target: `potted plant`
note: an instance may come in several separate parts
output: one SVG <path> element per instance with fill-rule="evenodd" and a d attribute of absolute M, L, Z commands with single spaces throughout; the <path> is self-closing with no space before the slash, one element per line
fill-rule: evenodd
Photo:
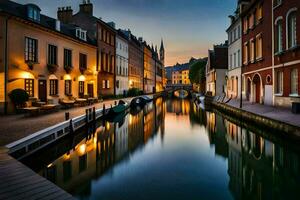
<path fill-rule="evenodd" d="M 67 74 L 68 72 L 68 74 L 72 71 L 73 67 L 71 66 L 64 66 L 64 68 Z"/>
<path fill-rule="evenodd" d="M 54 64 L 47 64 L 48 71 L 52 74 L 53 74 L 57 71 L 58 67 L 58 65 Z"/>
<path fill-rule="evenodd" d="M 26 65 L 27 64 L 29 69 L 32 70 L 33 70 L 33 69 L 35 62 L 31 61 L 26 61 Z"/>
<path fill-rule="evenodd" d="M 23 89 L 16 89 L 10 92 L 12 93 L 9 93 L 9 96 L 16 109 L 25 107 L 26 103 L 29 99 L 29 94 Z"/>

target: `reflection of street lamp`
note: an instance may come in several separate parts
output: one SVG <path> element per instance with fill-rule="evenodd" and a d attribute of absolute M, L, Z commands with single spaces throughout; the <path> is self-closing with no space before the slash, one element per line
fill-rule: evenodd
<path fill-rule="evenodd" d="M 129 80 L 129 86 L 132 87 L 133 87 L 133 81 L 131 80 Z"/>

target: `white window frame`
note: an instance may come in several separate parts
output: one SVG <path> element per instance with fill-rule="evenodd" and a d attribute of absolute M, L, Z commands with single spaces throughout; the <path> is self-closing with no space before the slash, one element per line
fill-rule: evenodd
<path fill-rule="evenodd" d="M 295 35 L 295 39 L 296 41 L 294 46 L 289 47 L 289 18 L 292 13 L 297 11 L 298 10 L 295 6 L 294 8 L 292 8 L 287 12 L 286 19 L 286 48 L 287 50 L 294 47 L 296 44 L 297 46 L 297 32 Z M 296 23 L 297 24 L 297 19 L 296 18 Z M 296 30 L 297 28 L 297 26 L 298 25 L 296 25 Z"/>

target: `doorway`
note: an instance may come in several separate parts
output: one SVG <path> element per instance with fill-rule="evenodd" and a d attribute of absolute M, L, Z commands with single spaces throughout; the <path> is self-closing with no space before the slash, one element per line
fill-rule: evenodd
<path fill-rule="evenodd" d="M 88 84 L 88 93 L 89 97 L 92 97 L 93 99 L 94 95 L 94 88 L 93 84 Z"/>
<path fill-rule="evenodd" d="M 253 83 L 255 87 L 254 86 L 255 90 L 255 101 L 256 103 L 260 103 L 261 91 L 261 82 L 260 78 L 258 74 L 256 74 L 253 79 Z"/>
<path fill-rule="evenodd" d="M 39 80 L 38 87 L 38 97 L 41 102 L 47 102 L 47 84 L 46 80 Z"/>

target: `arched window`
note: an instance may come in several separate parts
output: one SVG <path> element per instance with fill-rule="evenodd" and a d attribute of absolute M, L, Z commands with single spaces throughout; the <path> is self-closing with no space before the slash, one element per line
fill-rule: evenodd
<path fill-rule="evenodd" d="M 297 45 L 296 34 L 296 17 L 297 9 L 292 9 L 288 12 L 287 17 L 287 47 L 290 48 L 295 47 Z"/>
<path fill-rule="evenodd" d="M 282 18 L 278 18 L 280 19 L 276 20 L 275 25 L 275 53 L 281 52 L 283 50 L 282 39 Z"/>
<path fill-rule="evenodd" d="M 295 68 L 291 70 L 291 80 L 290 78 L 291 84 L 291 94 L 298 95 L 298 70 L 299 69 Z"/>

